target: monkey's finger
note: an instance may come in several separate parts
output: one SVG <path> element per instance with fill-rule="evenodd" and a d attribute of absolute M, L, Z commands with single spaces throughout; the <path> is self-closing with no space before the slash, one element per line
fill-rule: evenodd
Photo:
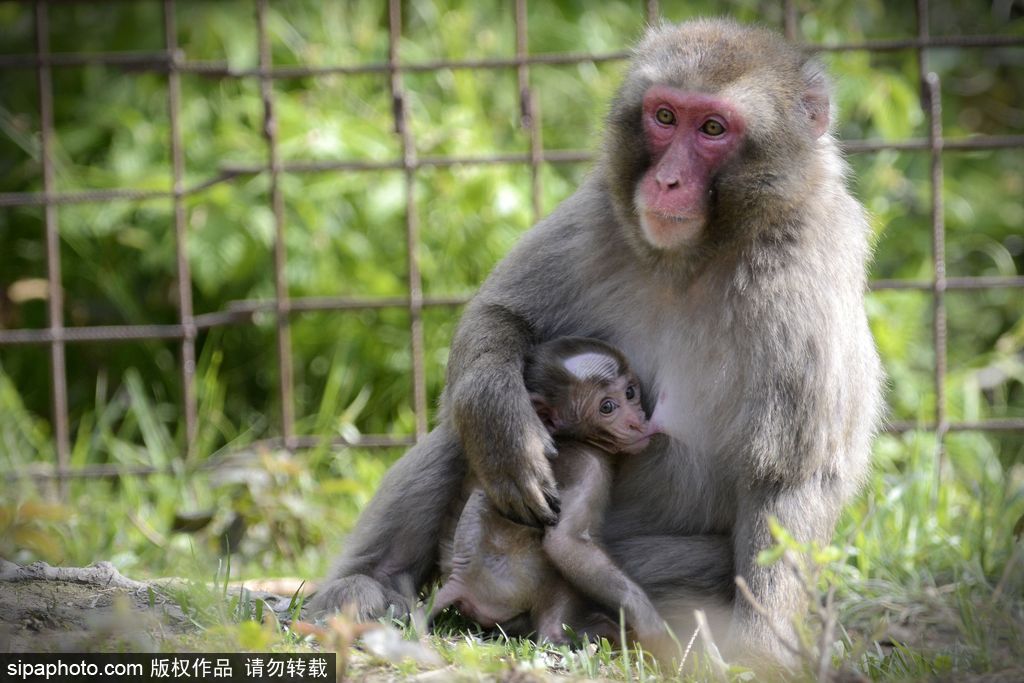
<path fill-rule="evenodd" d="M 509 482 L 509 485 L 489 492 L 490 501 L 500 515 L 515 523 L 535 527 L 541 527 L 542 523 L 534 516 L 525 501 L 525 497 L 516 483 Z"/>
<path fill-rule="evenodd" d="M 545 501 L 550 509 L 557 515 L 561 512 L 560 502 L 560 498 L 555 494 L 545 493 Z M 554 522 L 557 523 L 557 518 Z"/>
<path fill-rule="evenodd" d="M 550 509 L 557 515 L 559 515 L 561 511 L 560 500 L 557 489 L 555 487 L 548 485 L 544 485 L 543 492 L 545 501 Z M 555 523 L 557 523 L 557 519 L 556 517 Z"/>
<path fill-rule="evenodd" d="M 501 514 L 511 521 L 519 524 L 536 528 L 543 528 L 544 524 L 542 520 L 537 517 L 529 508 L 524 505 L 516 505 L 514 509 L 508 509 Z"/>
<path fill-rule="evenodd" d="M 496 505 L 501 515 L 516 523 L 537 528 L 554 525 L 557 521 L 557 516 L 548 506 L 540 487 L 535 484 L 520 482 L 515 488 L 515 492 L 503 500 L 504 505 Z"/>
<path fill-rule="evenodd" d="M 530 501 L 523 500 L 523 516 L 528 520 L 526 523 L 533 527 L 540 528 L 553 525 L 552 519 L 557 520 L 555 513 L 548 508 L 546 503 L 542 497 L 539 501 L 532 501 L 535 505 L 530 505 Z M 543 501 L 543 508 L 536 504 Z"/>
<path fill-rule="evenodd" d="M 530 495 L 526 501 L 535 517 L 543 526 L 553 526 L 557 524 L 560 507 L 557 491 L 553 486 L 532 481 L 529 489 Z M 554 505 L 549 504 L 553 501 Z"/>

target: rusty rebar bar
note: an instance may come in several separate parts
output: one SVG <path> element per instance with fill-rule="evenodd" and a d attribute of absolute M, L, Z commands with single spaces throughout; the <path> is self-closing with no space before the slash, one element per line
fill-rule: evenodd
<path fill-rule="evenodd" d="M 274 106 L 274 86 L 270 74 L 272 66 L 272 56 L 267 22 L 268 0 L 257 0 L 257 25 L 259 52 L 260 89 L 264 112 L 263 134 L 267 144 L 268 169 L 270 176 L 269 192 L 274 221 L 273 270 L 274 276 L 276 337 L 279 380 L 280 415 L 283 441 L 286 448 L 293 448 L 294 440 L 293 373 L 289 308 L 290 304 L 287 277 L 287 250 L 285 236 L 285 214 L 283 196 L 280 184 L 282 165 L 278 149 L 276 112 Z"/>
<path fill-rule="evenodd" d="M 166 200 L 173 198 L 173 191 L 160 191 L 125 188 L 58 192 L 48 196 L 43 192 L 0 193 L 0 208 L 20 206 L 42 206 L 49 202 L 55 205 L 97 203 L 119 200 L 138 201 Z M 327 173 L 337 171 L 360 172 L 378 172 L 384 170 L 403 170 L 405 166 L 402 161 L 316 160 L 281 161 L 280 172 L 287 174 Z M 413 168 L 529 164 L 533 161 L 530 153 L 504 153 L 491 155 L 435 156 L 417 157 Z M 1024 149 L 1024 135 L 985 135 L 966 138 L 943 139 L 943 152 L 961 152 Z M 848 155 L 884 151 L 930 152 L 931 148 L 928 138 L 911 138 L 903 140 L 839 140 L 840 147 Z M 184 196 L 195 195 L 240 176 L 256 175 L 267 171 L 267 165 L 256 163 L 232 163 L 223 165 L 215 176 L 185 189 Z M 550 164 L 593 162 L 594 154 L 586 150 L 548 150 L 541 147 L 538 151 L 540 162 Z"/>
<path fill-rule="evenodd" d="M 0 69 L 34 69 L 42 65 L 57 67 L 75 67 L 91 65 L 118 67 L 135 71 L 167 71 L 173 68 L 166 53 L 139 51 L 109 52 L 98 51 L 87 53 L 55 53 L 42 56 L 35 54 L 14 54 L 0 55 Z M 963 35 L 916 37 L 829 44 L 805 43 L 801 46 L 811 51 L 832 52 L 854 52 L 858 51 L 885 52 L 927 49 L 983 49 L 1024 46 L 1024 36 L 986 35 Z M 557 66 L 627 60 L 631 54 L 627 49 L 603 53 L 537 53 L 507 58 L 461 59 L 438 59 L 393 66 L 400 72 L 419 73 L 443 70 L 487 70 L 517 68 L 523 64 Z M 345 75 L 389 74 L 393 68 L 388 62 L 357 65 L 282 66 L 272 68 L 266 76 L 272 79 L 294 79 L 314 76 Z M 238 68 L 224 61 L 186 61 L 174 67 L 180 72 L 214 78 L 239 78 L 260 77 L 264 73 L 258 68 Z M 784 32 L 795 42 L 797 27 L 796 16 L 785 13 Z M 658 17 L 657 0 L 647 2 L 646 17 Z"/>
<path fill-rule="evenodd" d="M 63 313 L 64 297 L 62 280 L 59 225 L 57 207 L 50 199 L 56 191 L 55 171 L 53 159 L 54 120 L 52 75 L 50 66 L 42 63 L 37 70 L 41 136 L 41 159 L 43 174 L 44 214 L 48 292 L 47 301 L 51 374 L 52 407 L 56 456 L 56 469 L 61 472 L 67 469 L 70 457 L 70 440 Z M 35 5 L 36 50 L 41 62 L 50 50 L 49 23 L 49 4 L 44 0 Z M 58 494 L 62 499 L 67 497 L 67 478 L 57 476 Z"/>
<path fill-rule="evenodd" d="M 116 463 L 102 463 L 69 468 L 33 467 L 20 471 L 4 473 L 3 478 L 10 482 L 26 479 L 47 480 L 58 478 L 119 478 L 125 476 L 149 476 L 157 474 L 180 476 L 182 470 L 173 466 L 131 465 Z M 253 458 L 236 458 L 235 454 L 245 452 L 258 452 L 266 450 L 279 450 L 284 448 L 284 440 L 278 436 L 246 444 L 230 445 L 213 454 L 207 459 L 193 462 L 183 471 L 190 472 L 219 471 L 249 467 L 256 463 Z M 293 437 L 294 448 L 314 448 L 322 446 L 371 449 L 408 447 L 416 443 L 412 436 L 367 434 L 352 439 L 311 435 Z"/>
<path fill-rule="evenodd" d="M 783 30 L 784 34 L 789 41 L 797 44 L 799 35 L 799 21 L 798 12 L 794 0 L 784 0 L 783 5 Z"/>
<path fill-rule="evenodd" d="M 185 459 L 193 458 L 197 431 L 198 411 L 195 385 L 197 329 L 194 322 L 190 263 L 188 257 L 187 226 L 185 206 L 184 161 L 181 136 L 180 111 L 181 88 L 180 79 L 176 66 L 180 58 L 177 45 L 176 0 L 164 0 L 164 39 L 170 67 L 168 73 L 168 104 L 172 169 L 172 181 L 178 311 L 182 334 L 180 349 L 181 364 L 182 400 L 185 430 Z"/>
<path fill-rule="evenodd" d="M 936 459 L 932 502 L 937 504 L 945 457 L 945 437 L 949 428 L 946 409 L 946 387 L 948 331 L 945 298 L 947 284 L 945 268 L 945 232 L 943 190 L 941 91 L 938 75 L 929 70 L 927 49 L 917 48 L 917 58 L 921 100 L 928 126 L 928 137 L 930 160 L 930 204 L 932 275 L 932 332 L 934 357 L 933 370 L 933 388 L 935 396 L 935 437 Z M 929 40 L 930 32 L 927 0 L 916 0 L 917 37 L 922 44 Z"/>
<path fill-rule="evenodd" d="M 517 67 L 517 78 L 519 90 L 521 113 L 521 125 L 529 134 L 529 151 L 528 155 L 531 181 L 531 203 L 533 222 L 539 221 L 542 215 L 542 189 L 541 168 L 543 160 L 543 151 L 540 115 L 540 100 L 530 85 L 529 65 L 526 60 L 528 55 L 528 33 L 527 4 L 526 0 L 516 0 L 514 17 L 516 44 L 516 56 L 520 63 Z"/>
<path fill-rule="evenodd" d="M 402 31 L 401 4 L 399 0 L 389 0 L 388 9 L 389 40 L 388 63 L 393 106 L 395 129 L 400 138 L 406 204 L 405 217 L 406 228 L 408 301 L 413 406 L 415 419 L 415 432 L 417 440 L 425 436 L 427 432 L 427 406 L 424 353 L 422 280 L 420 271 L 419 250 L 420 246 L 418 214 L 415 197 L 415 174 L 418 166 L 416 149 L 405 96 L 402 73 L 399 69 L 400 57 L 400 44 Z"/>

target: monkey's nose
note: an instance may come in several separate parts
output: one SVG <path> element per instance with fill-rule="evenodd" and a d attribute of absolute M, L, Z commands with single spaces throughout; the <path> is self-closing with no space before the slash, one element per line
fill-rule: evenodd
<path fill-rule="evenodd" d="M 678 177 L 673 177 L 666 178 L 658 177 L 657 180 L 659 186 L 662 191 L 670 191 L 676 189 L 681 185 Z"/>

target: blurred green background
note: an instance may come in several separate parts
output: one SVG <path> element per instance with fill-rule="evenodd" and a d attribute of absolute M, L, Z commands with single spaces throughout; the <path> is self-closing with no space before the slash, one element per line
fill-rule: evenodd
<path fill-rule="evenodd" d="M 325 439 L 359 433 L 408 434 L 413 431 L 408 313 L 396 310 L 295 314 L 292 328 L 298 432 L 325 437 L 323 446 L 294 454 L 248 446 L 280 431 L 273 318 L 201 333 L 198 340 L 199 432 L 195 457 L 184 462 L 178 346 L 171 341 L 67 345 L 73 464 L 157 465 L 169 473 L 149 477 L 72 481 L 66 507 L 50 502 L 30 479 L 0 490 L 0 557 L 80 565 L 106 558 L 134 576 L 203 573 L 230 547 L 236 574 L 320 576 L 397 451 L 331 449 Z M 913 432 L 878 437 L 871 483 L 845 516 L 836 539 L 848 556 L 850 610 L 892 610 L 893 597 L 942 584 L 993 586 L 1012 567 L 1013 526 L 1024 513 L 1024 435 L 1018 432 L 949 434 L 946 468 L 937 476 L 933 434 Z M 281 179 L 287 225 L 288 290 L 291 296 L 404 296 L 406 288 L 404 177 L 399 171 L 286 174 Z M 171 186 L 166 74 L 84 64 L 53 69 L 56 189 L 131 188 L 168 191 Z M 59 214 L 66 325 L 177 323 L 172 202 L 161 200 L 63 204 Z M 414 178 L 424 292 L 428 295 L 469 295 L 533 221 L 530 173 L 527 165 L 500 164 L 419 169 Z M 273 297 L 273 223 L 267 174 L 242 175 L 187 198 L 188 247 L 196 314 L 221 310 L 231 301 Z M 283 160 L 398 160 L 388 74 L 302 76 L 273 81 Z M 948 276 L 1019 275 L 1024 267 L 1024 151 L 1010 150 L 944 154 Z M 949 293 L 948 413 L 952 420 L 1024 417 L 1024 292 L 998 289 Z M 514 68 L 469 70 L 442 69 L 404 74 L 413 141 L 420 156 L 528 153 Z M 876 253 L 871 277 L 927 280 L 932 276 L 928 153 L 887 151 L 852 155 L 850 186 L 870 211 Z M 839 138 L 896 141 L 926 136 L 914 50 L 846 51 L 822 55 L 835 78 Z M 180 116 L 188 187 L 215 177 L 224 165 L 266 162 L 258 79 L 183 74 Z M 1024 47 L 930 50 L 929 65 L 942 78 L 942 127 L 947 138 L 1024 133 Z M 360 65 L 386 62 L 389 42 L 386 2 L 286 0 L 271 3 L 269 21 L 274 65 Z M 929 423 L 935 415 L 930 294 L 916 290 L 870 294 L 867 311 L 888 372 L 889 418 Z M 511 2 L 404 2 L 401 62 L 515 56 L 514 12 Z M 49 352 L 46 346 L 0 346 L 0 470 L 6 474 L 56 460 L 50 412 Z M 542 143 L 547 150 L 593 150 L 623 62 L 531 66 L 529 83 L 540 109 Z M 530 2 L 527 15 L 530 53 L 607 53 L 625 50 L 644 29 L 643 2 Z M 142 1 L 55 4 L 50 11 L 54 52 L 150 51 L 163 49 L 162 3 Z M 0 328 L 46 327 L 45 246 L 42 207 L 0 208 Z M 0 192 L 40 192 L 42 187 L 37 81 L 32 69 L 0 70 Z M 177 2 L 178 41 L 188 62 L 221 61 L 240 71 L 258 66 L 253 2 Z M 913 4 L 867 0 L 797 1 L 799 33 L 806 42 L 828 44 L 914 37 Z M 931 33 L 1024 35 L 1024 14 L 1019 3 L 930 1 Z M 781 1 L 661 2 L 666 19 L 718 14 L 781 27 Z M 458 308 L 429 308 L 425 313 L 427 400 L 435 406 Z M 0 51 L 7 55 L 34 51 L 33 5 L 0 1 Z M 587 172 L 586 163 L 557 163 L 541 166 L 543 212 L 564 199 Z M 195 469 L 205 460 L 228 453 L 239 466 L 216 474 Z M 183 531 L 187 519 L 201 519 L 199 531 Z"/>

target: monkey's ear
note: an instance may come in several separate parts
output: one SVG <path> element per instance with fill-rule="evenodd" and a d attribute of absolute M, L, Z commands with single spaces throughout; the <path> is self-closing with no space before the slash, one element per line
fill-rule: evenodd
<path fill-rule="evenodd" d="M 812 58 L 803 64 L 802 70 L 804 79 L 804 91 L 801 104 L 806 113 L 812 134 L 815 139 L 827 132 L 830 125 L 830 89 L 829 82 L 822 65 Z"/>
<path fill-rule="evenodd" d="M 531 402 L 536 413 L 543 423 L 545 427 L 550 434 L 554 434 L 557 429 L 557 425 L 558 419 L 553 408 L 544 397 L 536 393 L 530 393 Z"/>

